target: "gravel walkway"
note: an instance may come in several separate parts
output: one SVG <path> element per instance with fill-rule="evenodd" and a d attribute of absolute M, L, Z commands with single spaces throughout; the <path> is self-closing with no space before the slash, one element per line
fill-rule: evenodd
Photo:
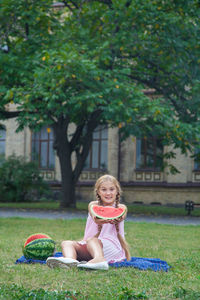
<path fill-rule="evenodd" d="M 12 209 L 0 208 L 0 218 L 16 217 L 29 218 L 33 218 L 56 219 L 63 219 L 82 218 L 86 219 L 87 215 L 87 213 L 76 212 L 72 212 L 48 210 L 44 210 L 22 209 Z M 128 214 L 127 219 L 125 220 L 130 221 L 146 223 L 170 224 L 175 225 L 200 225 L 200 219 L 199 217 L 187 216 L 180 217 L 154 216 L 142 216 L 138 215 Z"/>

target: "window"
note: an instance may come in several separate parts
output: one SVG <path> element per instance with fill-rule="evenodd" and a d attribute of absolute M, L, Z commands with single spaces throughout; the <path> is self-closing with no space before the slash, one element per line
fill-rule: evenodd
<path fill-rule="evenodd" d="M 88 156 L 86 161 L 84 169 L 88 169 L 105 170 L 107 169 L 108 162 L 108 132 L 107 127 L 100 126 L 94 131 L 93 135 L 93 139 L 91 148 Z"/>
<path fill-rule="evenodd" d="M 1 127 L 0 132 L 0 162 L 4 160 L 5 158 L 5 154 L 6 138 L 6 131 L 5 129 Z"/>
<path fill-rule="evenodd" d="M 196 147 L 195 151 L 195 155 L 197 155 L 198 153 L 198 155 L 194 160 L 194 170 L 198 170 L 199 172 L 200 168 L 200 149 L 197 149 Z"/>
<path fill-rule="evenodd" d="M 160 139 L 152 138 L 144 138 L 142 139 L 137 139 L 137 143 L 136 148 L 137 146 L 136 153 L 136 168 L 139 169 L 158 170 L 160 170 L 162 166 L 163 159 L 162 158 L 163 150 L 163 146 Z"/>
<path fill-rule="evenodd" d="M 38 162 L 38 164 L 39 168 L 44 169 L 54 169 L 55 165 L 55 156 L 53 148 L 53 131 L 49 128 L 46 126 L 42 128 L 40 132 L 38 132 L 32 133 L 32 160 Z"/>

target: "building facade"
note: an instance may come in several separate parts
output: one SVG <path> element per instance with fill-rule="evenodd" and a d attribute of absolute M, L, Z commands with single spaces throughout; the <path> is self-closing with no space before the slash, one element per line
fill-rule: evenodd
<path fill-rule="evenodd" d="M 93 143 L 88 157 L 76 188 L 77 198 L 86 201 L 91 201 L 93 198 L 93 187 L 97 178 L 103 174 L 108 173 L 114 175 L 121 183 L 123 191 L 123 201 L 130 203 L 136 203 L 170 205 L 184 205 L 185 201 L 191 200 L 200 204 L 200 199 L 199 195 L 200 189 L 200 164 L 195 162 L 191 155 L 184 156 L 176 149 L 176 159 L 169 161 L 181 172 L 175 175 L 170 174 L 167 170 L 161 171 L 162 153 L 171 149 L 163 148 L 159 140 L 153 139 L 137 139 L 133 137 L 129 137 L 126 141 L 120 143 L 119 133 L 118 128 L 113 128 L 99 127 L 93 135 Z M 8 157 L 13 154 L 24 157 L 28 160 L 36 160 L 45 180 L 49 182 L 54 189 L 60 189 L 61 176 L 58 158 L 53 149 L 53 131 L 48 127 L 43 127 L 40 132 L 32 133 L 27 127 L 23 132 L 16 133 L 17 124 L 15 119 L 11 119 L 0 123 L 4 126 L 0 131 L 0 158 Z"/>

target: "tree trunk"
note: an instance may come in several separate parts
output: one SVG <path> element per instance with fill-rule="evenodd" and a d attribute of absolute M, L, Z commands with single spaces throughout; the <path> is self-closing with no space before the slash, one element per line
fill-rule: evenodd
<path fill-rule="evenodd" d="M 61 200 L 60 205 L 62 208 L 71 207 L 76 207 L 75 190 L 76 181 L 75 183 L 73 173 L 71 159 L 71 153 L 70 144 L 68 140 L 67 133 L 68 124 L 69 124 L 68 120 L 63 118 L 61 118 L 53 125 L 54 131 L 54 148 L 57 152 L 57 153 L 59 160 L 61 172 L 61 188 L 62 196 Z"/>
<path fill-rule="evenodd" d="M 67 169 L 66 161 L 60 160 L 61 174 L 62 178 L 61 182 L 62 192 L 62 196 L 60 204 L 60 207 L 64 208 L 71 207 L 76 207 L 76 201 L 75 192 L 76 184 L 73 179 L 73 172 L 69 171 L 68 167 Z"/>
<path fill-rule="evenodd" d="M 83 126 L 79 126 L 75 132 L 73 138 L 69 141 L 67 134 L 67 130 L 69 123 L 69 119 L 65 118 L 60 118 L 56 124 L 55 122 L 53 126 L 54 130 L 54 148 L 57 152 L 59 159 L 60 164 L 61 174 L 62 197 L 60 206 L 65 208 L 68 207 L 76 207 L 76 202 L 75 191 L 78 180 L 84 165 L 86 159 L 89 152 L 90 147 L 92 143 L 92 134 L 98 125 L 98 118 L 102 111 L 98 110 L 91 114 L 91 118 L 88 122 L 87 129 L 86 133 L 82 139 L 82 143 L 79 143 L 83 133 Z M 72 163 L 71 156 L 74 150 L 76 151 L 77 159 L 76 165 L 72 168 Z"/>
<path fill-rule="evenodd" d="M 64 139 L 64 135 L 63 138 L 59 148 L 58 155 L 60 164 L 61 174 L 62 197 L 60 206 L 63 207 L 76 207 L 75 189 L 76 183 L 74 179 L 74 176 L 72 168 L 70 146 L 67 140 L 67 139 L 68 138 Z"/>

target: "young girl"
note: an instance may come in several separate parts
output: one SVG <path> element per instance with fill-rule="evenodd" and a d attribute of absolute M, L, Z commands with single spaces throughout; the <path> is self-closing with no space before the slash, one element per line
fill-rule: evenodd
<path fill-rule="evenodd" d="M 108 270 L 109 266 L 108 263 L 121 261 L 125 259 L 130 260 L 130 255 L 127 243 L 124 238 L 124 220 L 127 213 L 127 209 L 125 205 L 119 203 L 121 192 L 120 185 L 116 178 L 110 175 L 104 175 L 97 180 L 94 191 L 97 200 L 90 202 L 88 208 L 89 212 L 85 230 L 83 241 L 63 241 L 61 245 L 63 257 L 58 258 L 54 257 L 49 257 L 47 260 L 47 264 L 50 268 L 59 266 L 66 268 L 76 265 L 79 268 L 99 270 L 97 269 Z M 126 208 L 126 213 L 120 218 L 112 220 L 105 220 L 96 218 L 92 213 L 91 208 L 94 205 L 121 207 Z"/>

